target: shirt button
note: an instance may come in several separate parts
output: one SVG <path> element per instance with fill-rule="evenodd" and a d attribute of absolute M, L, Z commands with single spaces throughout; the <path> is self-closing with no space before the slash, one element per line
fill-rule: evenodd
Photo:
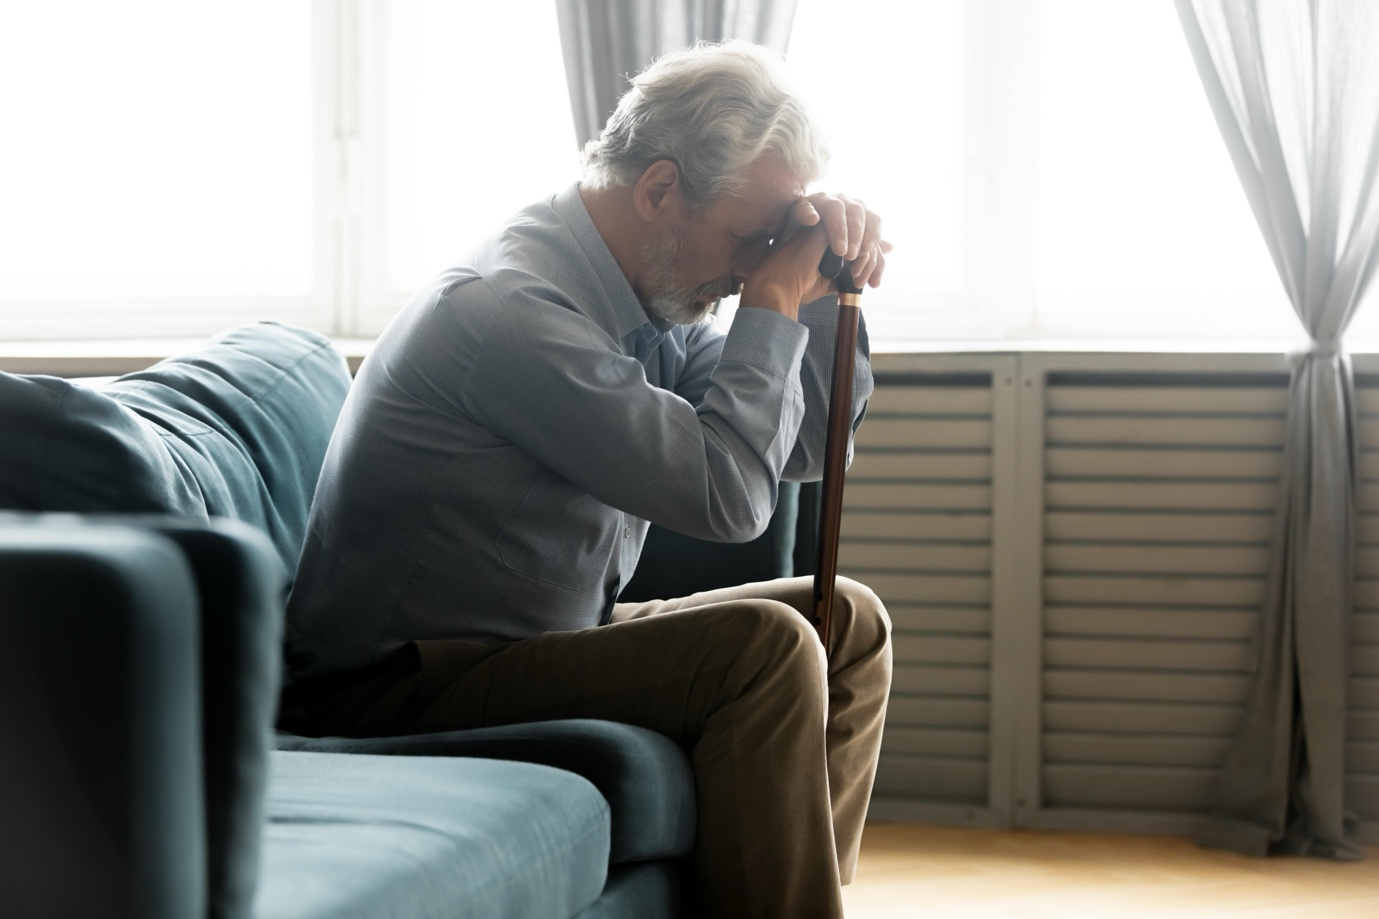
<path fill-rule="evenodd" d="M 624 538 L 631 538 L 632 534 L 632 530 L 630 526 L 626 526 L 624 530 Z"/>

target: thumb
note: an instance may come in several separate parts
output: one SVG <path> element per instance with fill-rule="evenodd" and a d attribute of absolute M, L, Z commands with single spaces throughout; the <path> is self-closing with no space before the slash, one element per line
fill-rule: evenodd
<path fill-rule="evenodd" d="M 794 222 L 802 226 L 814 226 L 818 224 L 821 218 L 819 213 L 808 199 L 800 199 L 793 208 L 791 215 Z"/>

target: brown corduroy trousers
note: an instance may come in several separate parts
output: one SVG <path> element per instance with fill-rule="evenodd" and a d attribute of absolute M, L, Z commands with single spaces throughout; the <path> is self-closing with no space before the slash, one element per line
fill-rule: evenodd
<path fill-rule="evenodd" d="M 598 718 L 642 726 L 667 735 L 689 750 L 696 779 L 698 826 L 693 859 L 697 894 L 704 917 L 775 917 L 831 919 L 842 916 L 840 884 L 851 882 L 876 767 L 891 676 L 890 621 L 880 600 L 864 585 L 838 578 L 829 658 L 803 615 L 812 609 L 812 579 L 794 578 L 710 591 L 679 599 L 616 605 L 610 625 L 578 631 L 552 632 L 502 645 L 438 640 L 415 642 L 410 665 L 372 672 L 316 698 L 307 710 L 306 733 L 369 736 L 430 732 L 564 718 Z"/>

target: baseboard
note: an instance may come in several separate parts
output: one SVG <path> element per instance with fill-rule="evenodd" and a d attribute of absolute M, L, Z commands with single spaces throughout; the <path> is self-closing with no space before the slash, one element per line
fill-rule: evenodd
<path fill-rule="evenodd" d="M 1007 826 L 1005 820 L 992 809 L 969 805 L 917 801 L 896 798 L 873 797 L 869 806 L 868 821 L 880 823 L 908 823 L 986 827 L 993 828 Z"/>

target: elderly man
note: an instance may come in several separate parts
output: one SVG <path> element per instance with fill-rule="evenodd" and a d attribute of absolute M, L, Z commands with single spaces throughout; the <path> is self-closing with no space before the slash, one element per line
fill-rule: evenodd
<path fill-rule="evenodd" d="M 636 605 L 615 602 L 634 569 L 649 522 L 722 542 L 747 540 L 766 528 L 781 481 L 820 477 L 837 303 L 816 268 L 827 246 L 849 259 L 856 282 L 876 284 L 885 263 L 877 216 L 846 197 L 805 193 L 827 159 L 816 126 L 780 79 L 778 61 L 759 48 L 730 42 L 664 57 L 637 78 L 598 140 L 588 145 L 581 183 L 525 210 L 411 302 L 381 337 L 348 398 L 323 468 L 288 616 L 288 651 L 299 732 L 362 735 L 433 731 L 558 718 L 601 718 L 645 726 L 670 736 L 690 750 L 698 793 L 697 889 L 707 916 L 840 916 L 840 884 L 851 880 L 876 763 L 890 677 L 889 621 L 879 599 L 862 585 L 840 579 L 829 656 L 802 614 L 811 608 L 811 582 L 803 577 Z M 707 316 L 717 300 L 741 289 L 741 307 L 727 335 Z M 853 411 L 858 420 L 872 382 L 862 333 Z"/>

